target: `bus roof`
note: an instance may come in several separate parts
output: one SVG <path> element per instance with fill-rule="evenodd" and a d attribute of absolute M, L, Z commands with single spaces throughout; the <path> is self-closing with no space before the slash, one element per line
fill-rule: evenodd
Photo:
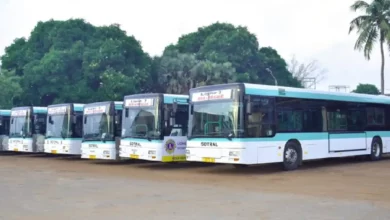
<path fill-rule="evenodd" d="M 154 97 L 158 97 L 162 96 L 163 98 L 163 103 L 166 104 L 171 104 L 175 101 L 178 101 L 178 104 L 188 104 L 188 101 L 189 95 L 174 94 L 156 93 L 142 93 L 140 94 L 134 94 L 125 96 L 124 99 L 132 98 L 136 98 L 149 97 L 149 98 Z"/>
<path fill-rule="evenodd" d="M 41 107 L 33 106 L 33 113 L 43 113 L 47 114 L 47 107 Z"/>
<path fill-rule="evenodd" d="M 33 113 L 40 113 L 47 114 L 47 107 L 33 106 L 32 109 L 33 107 Z M 21 109 L 26 109 L 31 108 L 31 106 L 22 106 L 18 107 L 13 107 L 11 110 L 11 111 Z"/>
<path fill-rule="evenodd" d="M 175 101 L 179 102 L 177 103 L 180 104 L 188 104 L 188 101 L 189 95 L 185 95 L 171 94 L 163 94 L 164 100 L 164 104 L 171 104 Z"/>
<path fill-rule="evenodd" d="M 0 109 L 0 116 L 10 116 L 11 114 L 11 110 Z"/>
<path fill-rule="evenodd" d="M 334 92 L 309 89 L 289 87 L 257 84 L 245 83 L 230 83 L 226 84 L 222 84 L 206 86 L 198 87 L 190 90 L 195 90 L 210 89 L 214 88 L 218 90 L 231 87 L 232 86 L 244 85 L 243 86 L 245 90 L 245 94 L 252 95 L 272 96 L 277 97 L 288 97 L 292 98 L 313 99 L 325 100 L 344 101 L 350 102 L 371 103 L 386 104 L 390 104 L 390 97 L 383 95 L 375 95 L 352 93 Z"/>
<path fill-rule="evenodd" d="M 260 95 L 282 97 L 300 98 L 307 99 L 319 99 L 324 100 L 347 101 L 352 102 L 371 103 L 390 104 L 390 97 L 385 96 L 381 95 L 370 95 L 366 94 L 350 93 L 334 92 L 317 90 L 309 89 L 298 88 L 278 86 L 263 85 L 244 83 L 245 89 L 245 94 L 256 95 Z"/>
<path fill-rule="evenodd" d="M 104 105 L 109 104 L 113 102 L 115 107 L 115 110 L 122 110 L 123 108 L 123 101 L 105 101 L 101 102 L 96 102 L 92 103 L 84 104 L 84 106 L 89 106 Z"/>
<path fill-rule="evenodd" d="M 83 108 L 85 104 L 77 103 L 63 103 L 59 104 L 56 104 L 48 105 L 48 108 L 52 107 L 61 106 L 68 106 L 72 104 L 73 104 L 73 111 L 78 112 L 82 112 L 83 110 Z"/>

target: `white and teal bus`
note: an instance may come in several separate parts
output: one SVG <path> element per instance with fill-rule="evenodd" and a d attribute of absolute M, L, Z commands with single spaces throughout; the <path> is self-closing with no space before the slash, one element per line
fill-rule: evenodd
<path fill-rule="evenodd" d="M 293 170 L 299 167 L 302 161 L 316 159 L 366 155 L 373 160 L 379 160 L 383 153 L 390 153 L 390 97 L 349 93 L 342 93 L 293 88 L 250 84 L 236 83 L 199 87 L 190 90 L 190 106 L 189 127 L 186 156 L 188 161 L 197 161 L 243 165 L 274 163 L 282 163 L 284 170 Z"/>
<path fill-rule="evenodd" d="M 83 122 L 83 110 L 84 104 L 70 103 L 64 104 L 57 104 L 48 106 L 48 110 L 46 126 L 46 134 L 44 148 L 44 152 L 49 153 L 55 154 L 59 154 L 80 155 L 81 153 L 82 128 Z"/>
<path fill-rule="evenodd" d="M 0 109 L 0 151 L 8 151 L 8 143 L 9 133 L 10 119 L 11 111 L 9 110 L 4 110 Z"/>
<path fill-rule="evenodd" d="M 170 162 L 185 161 L 185 153 L 187 137 L 188 113 L 188 95 L 180 95 L 155 93 L 143 94 L 129 95 L 124 97 L 124 109 L 122 119 L 122 135 L 120 149 L 120 157 L 155 161 Z"/>
<path fill-rule="evenodd" d="M 83 122 L 83 133 L 81 151 L 81 158 L 98 159 L 115 160 L 119 160 L 119 148 L 121 129 L 121 118 L 123 106 L 123 102 L 105 101 L 107 102 L 98 102 L 84 105 Z"/>
<path fill-rule="evenodd" d="M 26 106 L 24 107 L 16 107 L 11 109 L 11 117 L 8 149 L 9 151 L 30 152 L 44 152 L 44 142 L 46 130 L 46 125 L 47 107 Z"/>

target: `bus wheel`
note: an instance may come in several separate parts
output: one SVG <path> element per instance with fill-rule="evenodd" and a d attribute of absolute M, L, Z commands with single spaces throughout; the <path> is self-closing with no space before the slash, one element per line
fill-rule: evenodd
<path fill-rule="evenodd" d="M 294 170 L 298 168 L 301 163 L 301 159 L 300 148 L 299 144 L 295 142 L 288 142 L 285 147 L 284 151 L 283 160 L 283 169 L 286 171 Z"/>
<path fill-rule="evenodd" d="M 371 146 L 371 150 L 370 159 L 373 161 L 380 160 L 382 156 L 382 144 L 380 138 L 376 137 L 375 137 L 372 142 Z"/>

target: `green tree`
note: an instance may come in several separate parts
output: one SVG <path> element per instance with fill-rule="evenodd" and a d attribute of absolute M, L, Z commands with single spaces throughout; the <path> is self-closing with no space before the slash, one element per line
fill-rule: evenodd
<path fill-rule="evenodd" d="M 352 91 L 353 93 L 368 94 L 376 95 L 380 94 L 379 90 L 375 85 L 371 84 L 359 84 L 356 88 L 356 89 Z"/>
<path fill-rule="evenodd" d="M 107 100 L 122 100 L 124 95 L 146 91 L 143 88 L 148 88 L 151 81 L 150 71 L 152 59 L 142 49 L 141 45 L 133 36 L 129 36 L 116 24 L 100 27 L 96 27 L 80 19 L 71 19 L 66 21 L 58 21 L 52 20 L 45 22 L 39 22 L 33 30 L 28 40 L 22 38 L 15 40 L 13 44 L 6 48 L 6 54 L 1 57 L 2 69 L 14 73 L 20 77 L 20 84 L 23 90 L 19 104 L 49 105 L 53 103 L 74 102 L 86 103 Z"/>
<path fill-rule="evenodd" d="M 390 0 L 374 0 L 370 3 L 360 0 L 351 5 L 351 10 L 356 11 L 361 10 L 365 13 L 353 19 L 350 23 L 349 33 L 356 30 L 358 34 L 358 37 L 354 47 L 354 49 L 359 51 L 363 50 L 365 58 L 370 61 L 370 56 L 375 43 L 379 42 L 380 46 L 381 58 L 381 93 L 384 94 L 384 68 L 385 64 L 384 49 L 384 45 L 386 42 L 390 46 L 390 37 L 389 39 L 390 29 L 389 20 L 388 18 L 390 14 Z"/>
<path fill-rule="evenodd" d="M 166 51 L 160 60 L 158 72 L 159 74 L 159 82 L 161 83 L 161 87 L 164 88 L 163 92 L 179 94 L 188 94 L 189 89 L 199 86 L 233 82 L 235 75 L 235 70 L 229 62 L 226 62 L 221 64 L 208 61 L 204 61 L 198 60 L 194 54 L 184 54 L 180 53 L 176 50 L 172 49 Z"/>
<path fill-rule="evenodd" d="M 2 70 L 0 74 L 0 86 L 1 90 L 0 103 L 0 109 L 9 109 L 13 107 L 15 100 L 19 99 L 22 92 L 22 88 L 21 88 L 19 83 L 20 81 L 20 77 L 15 74 L 15 72 L 11 72 L 4 70 Z"/>
<path fill-rule="evenodd" d="M 271 75 L 266 69 L 270 68 L 278 80 L 279 85 L 301 87 L 300 83 L 295 79 L 287 69 L 286 61 L 277 54 L 276 50 L 269 48 L 260 48 L 256 36 L 248 31 L 247 28 L 240 26 L 236 27 L 231 24 L 225 23 L 215 23 L 208 26 L 199 28 L 197 32 L 184 35 L 180 37 L 177 44 L 166 47 L 164 54 L 169 51 L 176 50 L 182 54 L 189 54 L 199 61 L 199 65 L 206 65 L 210 67 L 218 64 L 223 64 L 216 69 L 224 67 L 224 72 L 230 76 L 218 82 L 245 82 L 267 84 L 273 85 L 274 81 Z M 218 71 L 206 71 L 202 74 L 208 74 L 209 82 L 213 82 L 209 79 L 214 79 L 218 78 Z M 202 68 L 196 68 L 199 70 Z"/>

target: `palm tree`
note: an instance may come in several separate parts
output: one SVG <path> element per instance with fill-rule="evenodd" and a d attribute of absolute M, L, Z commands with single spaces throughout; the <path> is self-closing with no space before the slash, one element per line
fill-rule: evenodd
<path fill-rule="evenodd" d="M 361 15 L 352 20 L 350 23 L 349 34 L 355 29 L 359 35 L 354 47 L 355 50 L 364 51 L 364 55 L 367 60 L 370 60 L 370 57 L 374 44 L 379 40 L 381 55 L 381 93 L 384 94 L 384 67 L 385 63 L 384 52 L 384 43 L 387 43 L 390 47 L 390 40 L 389 36 L 390 30 L 389 20 L 390 10 L 390 0 L 374 0 L 370 4 L 364 1 L 358 0 L 350 7 L 354 12 L 361 10 L 365 12 L 364 15 Z"/>

